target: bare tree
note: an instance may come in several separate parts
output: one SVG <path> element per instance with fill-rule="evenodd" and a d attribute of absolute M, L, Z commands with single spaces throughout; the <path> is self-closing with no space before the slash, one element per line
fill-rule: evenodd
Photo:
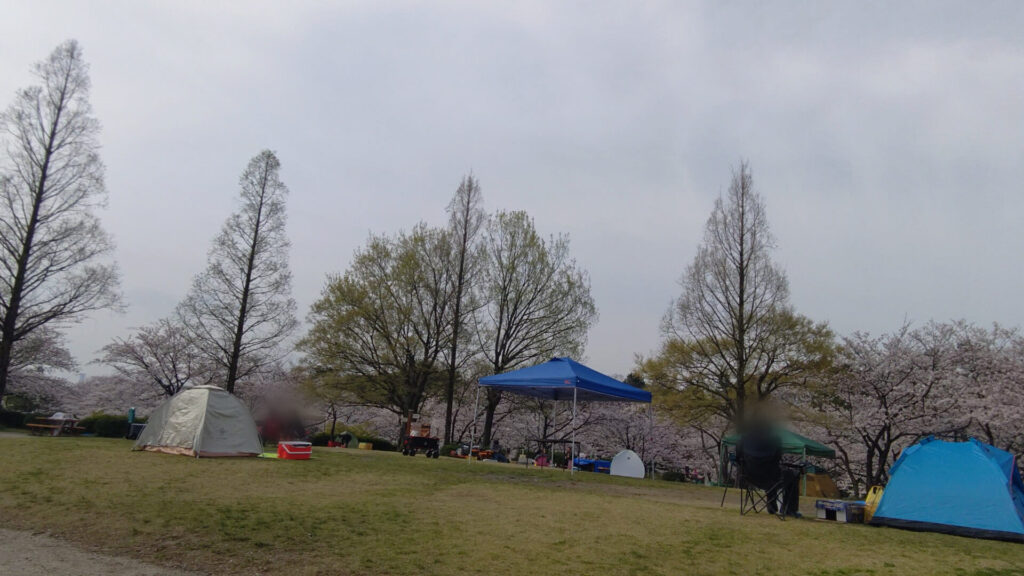
<path fill-rule="evenodd" d="M 0 117 L 0 133 L 6 154 L 0 158 L 0 401 L 7 388 L 15 345 L 40 328 L 75 322 L 89 311 L 117 306 L 119 302 L 117 267 L 103 259 L 112 252 L 112 243 L 93 212 L 105 202 L 104 169 L 98 154 L 99 122 L 93 117 L 88 98 L 90 85 L 88 70 L 78 43 L 72 40 L 60 45 L 47 59 L 35 65 L 34 72 L 40 83 L 18 91 L 12 104 Z"/>
<path fill-rule="evenodd" d="M 121 376 L 133 382 L 156 386 L 161 396 L 173 396 L 188 384 L 208 384 L 213 376 L 209 363 L 196 348 L 182 325 L 170 319 L 162 319 L 152 325 L 140 328 L 136 333 L 126 338 L 117 338 L 102 348 L 103 355 L 99 362 L 113 367 Z"/>
<path fill-rule="evenodd" d="M 709 393 L 722 399 L 727 407 L 727 416 L 735 423 L 742 423 L 748 409 L 748 403 L 766 397 L 778 386 L 770 381 L 781 367 L 778 347 L 790 340 L 787 330 L 807 322 L 790 313 L 788 302 L 788 283 L 784 273 L 770 258 L 774 247 L 763 200 L 754 190 L 752 173 L 744 161 L 733 175 L 726 197 L 718 199 L 706 225 L 704 241 L 680 282 L 684 292 L 672 305 L 662 326 L 668 340 L 685 343 L 689 375 L 684 378 L 684 385 L 703 381 Z M 814 327 L 802 326 L 805 331 Z"/>
<path fill-rule="evenodd" d="M 233 393 L 237 382 L 276 360 L 278 346 L 297 326 L 295 301 L 290 296 L 291 275 L 288 264 L 289 241 L 286 234 L 285 200 L 288 190 L 279 177 L 280 162 L 273 152 L 264 150 L 252 159 L 240 178 L 240 209 L 226 221 L 210 252 L 207 269 L 194 280 L 191 292 L 179 306 L 178 314 L 190 336 L 219 369 L 226 389 Z"/>
<path fill-rule="evenodd" d="M 471 174 L 462 180 L 448 208 L 449 218 L 449 230 L 452 238 L 454 275 L 454 287 L 451 320 L 450 348 L 447 352 L 448 375 L 445 390 L 445 417 L 444 444 L 452 442 L 454 424 L 453 411 L 456 383 L 459 370 L 473 355 L 473 348 L 468 346 L 463 349 L 471 352 L 460 354 L 460 346 L 468 333 L 462 329 L 466 321 L 477 310 L 473 297 L 473 289 L 480 270 L 480 259 L 477 238 L 488 218 L 482 208 L 482 193 L 478 182 Z"/>
<path fill-rule="evenodd" d="M 590 293 L 589 277 L 570 256 L 568 236 L 559 236 L 545 240 L 536 231 L 532 221 L 525 212 L 499 212 L 489 223 L 484 239 L 485 262 L 480 285 L 481 299 L 486 303 L 475 316 L 475 330 L 478 346 L 495 374 L 547 360 L 556 355 L 579 355 L 584 348 L 588 330 L 597 318 L 597 311 Z M 501 392 L 487 389 L 482 440 L 483 445 L 489 445 L 495 412 L 501 400 Z"/>

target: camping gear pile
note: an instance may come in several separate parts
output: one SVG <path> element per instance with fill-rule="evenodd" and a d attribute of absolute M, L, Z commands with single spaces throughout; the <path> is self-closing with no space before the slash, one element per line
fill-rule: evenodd
<path fill-rule="evenodd" d="M 819 496 L 829 498 L 839 498 L 839 491 L 835 484 L 827 474 L 818 474 L 811 472 L 812 466 L 806 465 L 809 458 L 834 459 L 836 455 L 835 450 L 821 443 L 781 427 L 775 427 L 771 432 L 781 441 L 781 454 L 801 457 L 800 461 L 803 472 L 801 479 L 800 491 L 802 496 Z M 742 434 L 733 434 L 723 438 L 721 460 L 723 468 L 721 476 L 725 478 L 730 476 L 727 469 L 728 463 L 735 460 L 734 451 L 742 439 Z"/>
<path fill-rule="evenodd" d="M 420 422 L 420 414 L 414 414 L 406 421 L 401 442 L 402 454 L 408 456 L 414 456 L 420 451 L 424 451 L 427 458 L 438 458 L 440 451 L 440 441 L 438 437 L 431 435 L 431 427 L 429 423 Z"/>

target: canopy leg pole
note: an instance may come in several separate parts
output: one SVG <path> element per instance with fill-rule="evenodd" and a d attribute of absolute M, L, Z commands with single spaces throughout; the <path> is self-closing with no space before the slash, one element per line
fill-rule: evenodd
<path fill-rule="evenodd" d="M 650 470 L 650 479 L 654 480 L 654 458 L 653 451 L 651 448 L 653 444 L 654 415 L 653 402 L 649 404 L 649 424 L 648 437 L 645 446 L 648 450 Z"/>
<path fill-rule="evenodd" d="M 574 473 L 575 464 L 576 445 L 575 441 L 576 435 L 576 422 L 577 400 L 577 388 L 574 387 L 572 415 L 572 434 L 570 454 L 570 460 L 569 464 L 571 477 Z"/>
<path fill-rule="evenodd" d="M 806 464 L 806 460 L 807 456 L 806 449 L 806 443 L 803 448 L 803 453 L 801 465 L 802 489 L 802 496 L 807 496 L 807 487 Z"/>
<path fill-rule="evenodd" d="M 478 416 L 478 409 L 480 390 L 479 382 L 476 390 L 474 406 L 474 415 L 473 426 L 469 448 L 469 453 L 467 457 L 468 464 L 473 461 L 472 449 L 476 439 Z"/>
<path fill-rule="evenodd" d="M 557 390 L 555 396 L 552 400 L 551 406 L 552 410 L 551 421 L 551 442 L 549 443 L 548 454 L 548 465 L 551 470 L 555 470 L 556 469 L 554 461 L 554 453 L 556 446 L 555 439 L 555 435 L 557 432 Z"/>

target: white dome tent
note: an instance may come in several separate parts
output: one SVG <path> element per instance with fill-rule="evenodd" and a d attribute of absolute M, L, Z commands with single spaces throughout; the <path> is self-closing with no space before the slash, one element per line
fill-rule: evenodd
<path fill-rule="evenodd" d="M 258 456 L 262 453 L 262 445 L 256 425 L 248 409 L 239 399 L 218 386 L 196 386 L 182 391 L 167 400 L 155 410 L 132 449 L 201 457 Z"/>
<path fill-rule="evenodd" d="M 619 452 L 611 461 L 610 470 L 610 475 L 637 478 L 645 478 L 645 466 L 640 457 L 633 451 L 628 449 Z"/>

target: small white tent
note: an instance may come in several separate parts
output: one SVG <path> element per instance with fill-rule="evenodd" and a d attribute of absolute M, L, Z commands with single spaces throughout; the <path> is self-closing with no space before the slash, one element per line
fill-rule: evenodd
<path fill-rule="evenodd" d="M 627 449 L 619 452 L 612 460 L 610 466 L 610 474 L 616 476 L 623 476 L 635 478 L 645 478 L 645 468 L 644 464 L 638 455 L 631 450 Z"/>
<path fill-rule="evenodd" d="M 180 392 L 166 401 L 153 412 L 145 428 L 136 441 L 133 450 L 144 450 L 201 457 L 256 456 L 262 454 L 262 446 L 256 425 L 247 407 L 238 399 L 223 389 L 215 386 L 198 386 Z"/>

